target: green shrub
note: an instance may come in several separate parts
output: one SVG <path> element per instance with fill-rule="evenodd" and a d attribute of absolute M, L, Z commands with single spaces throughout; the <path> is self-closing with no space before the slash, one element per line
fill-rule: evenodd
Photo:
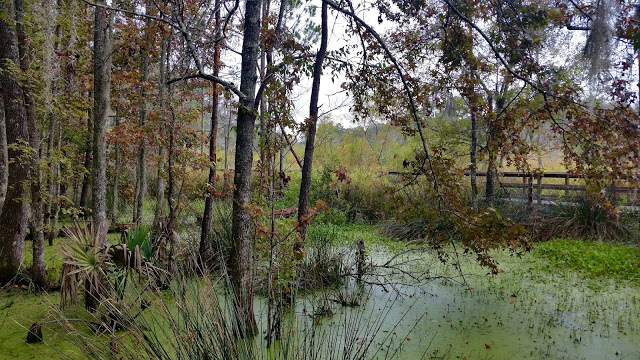
<path fill-rule="evenodd" d="M 150 225 L 140 224 L 128 230 L 126 238 L 126 246 L 131 252 L 135 252 L 135 247 L 138 246 L 141 254 L 147 259 L 150 260 L 153 258 L 152 237 L 152 231 Z"/>

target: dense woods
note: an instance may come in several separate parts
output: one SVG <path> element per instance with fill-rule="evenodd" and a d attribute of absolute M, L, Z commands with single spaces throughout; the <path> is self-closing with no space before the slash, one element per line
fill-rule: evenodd
<path fill-rule="evenodd" d="M 637 260 L 640 235 L 640 2 L 633 0 L 362 1 L 342 0 L 293 1 L 283 0 L 125 0 L 0 0 L 0 283 L 4 291 L 24 287 L 37 294 L 56 293 L 58 310 L 84 299 L 83 323 L 100 334 L 111 333 L 111 342 L 78 335 L 62 309 L 55 320 L 34 319 L 37 326 L 60 321 L 85 357 L 160 358 L 253 358 L 267 356 L 287 358 L 371 358 L 375 342 L 393 347 L 377 328 L 370 335 L 337 333 L 343 352 L 327 350 L 327 341 L 286 343 L 284 334 L 308 326 L 294 322 L 297 309 L 307 315 L 306 299 L 330 289 L 360 288 L 359 292 L 393 292 L 404 295 L 432 280 L 447 278 L 474 292 L 462 263 L 499 277 L 504 252 L 523 256 L 540 245 L 548 255 L 565 239 L 622 243 Z M 329 303 L 356 309 L 368 301 L 342 292 L 314 311 L 312 327 L 335 314 Z M 355 234 L 362 225 L 388 240 L 380 254 L 369 241 L 335 233 L 335 227 Z M 279 352 L 268 355 L 250 342 L 264 337 L 268 348 L 278 339 Z M 636 299 L 638 262 L 625 267 Z M 147 336 L 170 330 L 176 340 L 173 346 Z M 428 258 L 449 267 L 446 275 L 434 274 Z M 151 326 L 145 309 L 164 321 Z"/>

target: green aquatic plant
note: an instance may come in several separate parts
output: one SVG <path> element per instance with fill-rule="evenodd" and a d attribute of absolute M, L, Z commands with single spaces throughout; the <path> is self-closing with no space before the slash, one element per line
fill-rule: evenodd
<path fill-rule="evenodd" d="M 538 244 L 535 249 L 534 255 L 543 259 L 555 268 L 562 268 L 576 271 L 583 275 L 593 277 L 605 277 L 640 282 L 640 249 L 634 245 L 578 240 L 571 238 L 555 239 L 550 241 Z"/>

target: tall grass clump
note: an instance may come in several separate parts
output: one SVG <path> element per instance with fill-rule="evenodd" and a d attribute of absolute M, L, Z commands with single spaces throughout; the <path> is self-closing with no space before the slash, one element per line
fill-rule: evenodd
<path fill-rule="evenodd" d="M 212 251 L 211 252 L 218 263 L 224 264 L 229 256 L 229 249 L 231 248 L 232 234 L 232 208 L 230 203 L 214 202 L 212 212 L 211 232 L 210 235 Z"/>
<path fill-rule="evenodd" d="M 117 327 L 104 326 L 98 336 L 68 322 L 67 329 L 73 341 L 82 351 L 86 358 L 95 359 L 283 359 L 351 359 L 392 358 L 396 352 L 387 350 L 401 344 L 390 346 L 392 334 L 380 331 L 397 298 L 393 298 L 386 303 L 369 308 L 361 307 L 343 308 L 331 313 L 331 324 L 323 325 L 321 321 L 302 312 L 292 310 L 285 314 L 279 340 L 269 342 L 260 336 L 246 338 L 238 327 L 236 310 L 225 279 L 213 280 L 209 277 L 198 277 L 182 274 L 175 278 L 168 290 L 149 293 L 138 302 L 139 306 L 123 306 L 122 302 L 106 301 L 100 306 L 105 312 L 117 313 L 121 324 Z M 140 294 L 130 293 L 128 304 L 133 304 L 132 299 L 137 299 Z M 261 333 L 266 332 L 264 318 L 259 323 Z M 263 306 L 265 299 L 258 299 L 257 306 Z M 99 322 L 100 316 L 96 314 L 95 322 Z"/>
<path fill-rule="evenodd" d="M 631 232 L 631 228 L 627 225 L 625 221 L 621 221 L 621 214 L 613 209 L 611 209 L 597 202 L 585 198 L 581 198 L 571 202 L 564 203 L 559 202 L 555 205 L 551 206 L 547 212 L 542 214 L 538 224 L 533 225 L 534 232 L 539 239 L 545 240 L 557 237 L 572 237 L 584 239 L 592 239 L 602 241 L 612 241 L 627 237 Z"/>
<path fill-rule="evenodd" d="M 329 228 L 327 231 L 317 231 L 309 232 L 307 238 L 306 253 L 297 269 L 298 273 L 298 286 L 300 290 L 312 290 L 328 288 L 339 286 L 344 281 L 344 270 L 348 267 L 347 262 L 347 250 L 338 248 L 332 244 L 336 233 Z"/>

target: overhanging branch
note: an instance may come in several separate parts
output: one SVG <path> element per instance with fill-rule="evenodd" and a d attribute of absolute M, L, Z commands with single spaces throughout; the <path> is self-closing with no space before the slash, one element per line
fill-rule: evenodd
<path fill-rule="evenodd" d="M 208 74 L 200 73 L 195 74 L 182 76 L 182 77 L 170 79 L 167 83 L 169 85 L 181 81 L 191 79 L 198 78 L 214 82 L 218 84 L 224 88 L 234 93 L 242 100 L 246 100 L 247 96 L 238 89 L 234 83 L 225 80 L 219 77 Z"/>

